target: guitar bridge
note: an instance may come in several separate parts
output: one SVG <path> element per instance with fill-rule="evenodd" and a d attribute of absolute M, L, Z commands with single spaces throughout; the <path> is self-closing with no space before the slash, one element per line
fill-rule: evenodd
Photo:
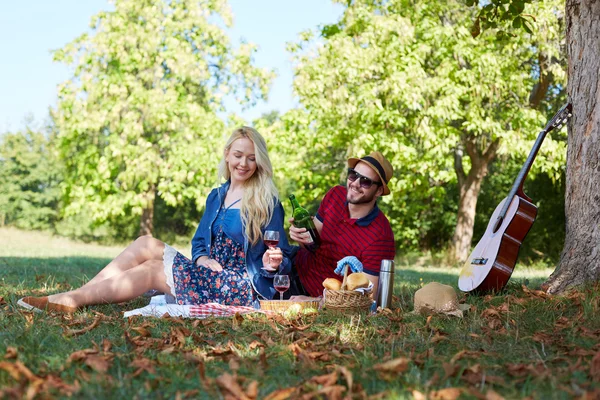
<path fill-rule="evenodd" d="M 474 265 L 484 265 L 487 263 L 488 259 L 489 258 L 475 258 L 471 260 L 471 264 Z"/>

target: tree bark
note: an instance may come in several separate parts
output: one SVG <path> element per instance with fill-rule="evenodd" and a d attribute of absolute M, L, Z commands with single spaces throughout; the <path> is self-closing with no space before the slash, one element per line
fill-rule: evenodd
<path fill-rule="evenodd" d="M 566 0 L 568 74 L 567 91 L 573 106 L 573 117 L 569 126 L 567 159 L 565 205 L 566 227 L 566 238 L 558 267 L 543 286 L 549 293 L 560 293 L 571 287 L 600 279 L 600 95 L 600 82 L 599 78 L 600 60 L 600 0 Z"/>
<path fill-rule="evenodd" d="M 474 140 L 465 142 L 465 149 L 471 161 L 471 167 L 467 175 L 462 168 L 462 153 L 460 149 L 455 153 L 455 162 L 454 167 L 458 178 L 459 194 L 459 200 L 457 216 L 457 222 L 452 240 L 451 255 L 453 260 L 459 263 L 465 262 L 470 252 L 474 226 L 477 202 L 483 180 L 487 174 L 489 166 L 496 156 L 499 142 L 497 141 L 490 144 L 483 154 L 480 154 Z"/>
<path fill-rule="evenodd" d="M 140 223 L 140 228 L 139 235 L 141 236 L 150 235 L 151 237 L 153 230 L 154 204 L 156 194 L 156 190 L 153 185 L 144 195 L 144 201 L 145 205 L 142 212 Z"/>

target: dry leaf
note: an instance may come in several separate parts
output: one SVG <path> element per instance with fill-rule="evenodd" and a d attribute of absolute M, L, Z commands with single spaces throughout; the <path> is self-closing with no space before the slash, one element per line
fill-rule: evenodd
<path fill-rule="evenodd" d="M 16 359 L 17 357 L 18 352 L 16 348 L 9 346 L 8 345 L 4 358 L 7 359 Z"/>
<path fill-rule="evenodd" d="M 242 400 L 251 400 L 240 386 L 234 376 L 233 376 L 228 373 L 225 373 L 216 378 L 217 385 L 222 389 L 222 392 L 228 393 L 234 396 L 235 399 Z"/>
<path fill-rule="evenodd" d="M 88 326 L 81 329 L 73 330 L 69 329 L 64 332 L 65 336 L 74 336 L 82 334 L 92 330 L 98 326 L 102 318 L 101 316 L 96 316 L 93 322 Z"/>
<path fill-rule="evenodd" d="M 427 396 L 423 393 L 416 390 L 414 390 L 412 391 L 413 399 L 416 400 L 427 400 Z"/>
<path fill-rule="evenodd" d="M 132 327 L 131 330 L 136 332 L 142 337 L 149 337 L 151 336 L 151 332 L 145 327 L 143 326 L 139 326 L 141 327 Z"/>
<path fill-rule="evenodd" d="M 328 400 L 341 400 L 343 392 L 347 389 L 344 386 L 338 385 L 331 386 L 325 387 L 316 391 L 303 395 L 300 399 L 304 400 L 319 399 L 323 397 L 320 395 L 325 395 Z"/>
<path fill-rule="evenodd" d="M 106 373 L 110 366 L 109 360 L 105 356 L 101 356 L 94 354 L 90 354 L 84 359 L 84 363 L 90 367 L 97 372 L 102 373 Z"/>
<path fill-rule="evenodd" d="M 487 391 L 485 397 L 486 400 L 504 400 L 504 397 L 502 396 L 493 390 L 491 389 Z"/>
<path fill-rule="evenodd" d="M 296 392 L 297 394 L 298 389 L 294 387 L 290 387 L 292 388 L 288 388 L 277 390 L 271 393 L 266 397 L 265 396 L 264 400 L 287 400 L 291 398 L 295 398 Z"/>
<path fill-rule="evenodd" d="M 455 400 L 460 396 L 463 391 L 462 389 L 458 388 L 447 388 L 436 391 L 432 391 L 429 395 L 430 400 Z"/>
<path fill-rule="evenodd" d="M 374 365 L 372 369 L 382 372 L 390 373 L 393 372 L 400 373 L 406 371 L 411 360 L 405 357 L 401 357 L 386 362 Z"/>
<path fill-rule="evenodd" d="M 133 378 L 139 375 L 144 371 L 152 374 L 156 374 L 154 367 L 156 363 L 154 361 L 144 357 L 138 357 L 131 362 L 129 366 L 137 369 L 132 375 Z"/>
<path fill-rule="evenodd" d="M 250 382 L 250 383 L 246 389 L 246 393 L 249 398 L 252 399 L 256 399 L 258 396 L 259 390 L 259 386 L 258 381 L 254 380 Z"/>
<path fill-rule="evenodd" d="M 338 374 L 337 369 L 329 374 L 317 376 L 312 377 L 309 381 L 322 386 L 331 386 L 336 384 L 338 379 Z"/>
<path fill-rule="evenodd" d="M 591 377 L 593 381 L 598 382 L 600 381 L 600 352 L 597 352 L 592 359 L 590 369 L 590 377 Z"/>

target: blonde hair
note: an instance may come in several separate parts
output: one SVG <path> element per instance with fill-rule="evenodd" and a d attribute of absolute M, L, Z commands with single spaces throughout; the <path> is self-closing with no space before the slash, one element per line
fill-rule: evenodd
<path fill-rule="evenodd" d="M 246 138 L 252 141 L 254 145 L 257 169 L 252 176 L 245 181 L 240 212 L 245 234 L 249 241 L 253 246 L 263 238 L 262 230 L 271 220 L 278 192 L 273 182 L 273 172 L 264 138 L 254 129 L 247 126 L 243 126 L 234 130 L 226 143 L 221 161 L 219 165 L 219 179 L 230 180 L 230 172 L 225 158 L 233 143 L 238 139 Z"/>

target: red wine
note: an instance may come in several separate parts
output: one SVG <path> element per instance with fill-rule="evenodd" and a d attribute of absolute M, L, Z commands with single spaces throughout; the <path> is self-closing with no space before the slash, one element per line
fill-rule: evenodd
<path fill-rule="evenodd" d="M 264 240 L 265 245 L 268 247 L 277 247 L 279 240 Z"/>
<path fill-rule="evenodd" d="M 279 291 L 277 292 L 283 293 L 289 289 L 289 285 L 285 286 L 274 286 L 275 290 Z"/>

